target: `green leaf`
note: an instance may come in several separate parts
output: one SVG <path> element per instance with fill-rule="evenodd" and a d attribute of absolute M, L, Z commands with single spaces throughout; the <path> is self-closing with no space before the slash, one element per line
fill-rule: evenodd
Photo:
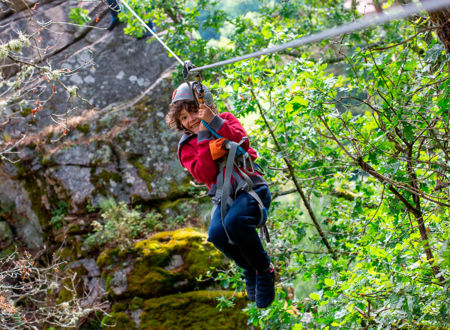
<path fill-rule="evenodd" d="M 80 8 L 79 7 L 75 8 L 71 7 L 70 9 L 69 18 L 70 18 L 72 22 L 82 25 L 91 20 L 91 19 L 88 14 L 89 12 L 88 10 Z"/>
<path fill-rule="evenodd" d="M 292 101 L 292 103 L 295 103 L 306 107 L 307 105 L 308 107 L 309 102 L 308 100 L 299 96 L 295 96 Z"/>
<path fill-rule="evenodd" d="M 324 282 L 327 286 L 331 286 L 330 287 L 335 285 L 335 280 L 330 278 L 326 278 L 324 281 Z"/>
<path fill-rule="evenodd" d="M 314 300 L 316 301 L 320 301 L 321 297 L 319 294 L 312 292 L 314 293 L 310 293 L 309 297 Z"/>

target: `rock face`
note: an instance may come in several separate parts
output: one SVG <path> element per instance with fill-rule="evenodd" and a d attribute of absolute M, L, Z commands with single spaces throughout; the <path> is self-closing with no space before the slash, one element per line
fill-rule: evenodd
<path fill-rule="evenodd" d="M 29 248 L 36 248 L 43 245 L 42 230 L 49 222 L 58 201 L 67 201 L 69 214 L 83 214 L 88 206 L 97 206 L 100 199 L 110 196 L 125 202 L 153 202 L 169 198 L 174 199 L 185 194 L 187 178 L 176 157 L 178 135 L 167 128 L 164 118 L 172 91 L 171 73 L 174 63 L 160 44 L 154 41 L 138 40 L 124 34 L 120 25 L 111 32 L 104 29 L 108 25 L 109 17 L 106 6 L 101 2 L 93 2 L 83 6 L 90 11 L 91 16 L 101 18 L 93 27 L 77 27 L 72 25 L 52 23 L 51 28 L 42 30 L 42 48 L 48 47 L 44 61 L 54 68 L 63 68 L 71 72 L 60 77 L 62 84 L 54 86 L 56 91 L 38 114 L 34 116 L 28 111 L 21 110 L 22 118 L 8 119 L 4 129 L 0 150 L 20 140 L 17 149 L 18 153 L 11 156 L 18 163 L 0 162 L 0 204 L 13 209 L 11 218 L 17 219 L 11 225 Z M 38 3 L 30 22 L 30 10 L 19 7 L 3 20 L 0 30 L 3 43 L 21 31 L 28 34 L 36 32 L 37 22 L 67 22 L 70 6 L 76 6 L 77 1 L 47 1 Z M 70 101 L 70 112 L 66 114 L 68 93 L 63 86 L 77 86 L 80 97 Z M 42 98 L 50 92 L 45 80 L 41 80 L 36 88 L 42 88 Z M 39 53 L 32 47 L 27 55 L 39 63 Z M 65 114 L 64 127 L 54 123 L 60 114 Z M 29 93 L 31 101 L 36 97 Z M 0 116 L 6 117 L 3 111 Z"/>
<path fill-rule="evenodd" d="M 43 232 L 37 216 L 33 208 L 32 203 L 26 190 L 26 182 L 23 182 L 16 180 L 0 168 L 0 180 L 1 184 L 0 195 L 0 210 L 6 210 L 3 215 L 9 223 L 5 223 L 5 225 L 0 228 L 0 236 L 10 236 L 7 234 L 11 231 L 10 227 L 14 228 L 17 236 L 21 238 L 27 247 L 31 249 L 36 249 L 43 246 Z M 11 243 L 12 243 L 12 240 L 7 240 Z"/>
<path fill-rule="evenodd" d="M 148 42 L 147 38 L 138 40 L 123 33 L 123 23 L 110 32 L 106 30 L 110 17 L 106 5 L 102 2 L 91 2 L 84 5 L 94 19 L 98 18 L 99 22 L 91 21 L 88 26 L 78 27 L 67 23 L 70 8 L 79 6 L 79 1 L 58 1 L 54 0 L 38 4 L 30 19 L 30 10 L 23 10 L 3 19 L 0 29 L 0 40 L 4 43 L 21 33 L 31 35 L 39 31 L 38 47 L 26 47 L 23 51 L 27 58 L 40 66 L 49 66 L 52 70 L 63 69 L 67 72 L 61 73 L 60 80 L 66 86 L 77 86 L 79 95 L 88 102 L 75 100 L 77 108 L 103 108 L 111 104 L 130 100 L 143 93 L 167 70 L 174 64 L 174 60 L 168 57 L 165 49 L 156 41 Z M 62 84 L 55 83 L 56 92 L 46 104 L 40 116 L 35 117 L 34 129 L 39 130 L 51 123 L 50 116 L 66 112 L 67 91 L 62 88 Z M 44 91 L 47 82 L 41 79 L 33 88 Z M 42 29 L 42 21 L 50 24 L 48 28 Z M 169 95 L 162 94 L 157 97 L 165 98 L 167 104 Z M 52 91 L 48 87 L 42 96 Z M 27 127 L 28 132 L 33 127 Z"/>

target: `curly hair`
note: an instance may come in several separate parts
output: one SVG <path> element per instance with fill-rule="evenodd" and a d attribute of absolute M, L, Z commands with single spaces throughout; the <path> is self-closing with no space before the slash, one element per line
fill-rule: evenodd
<path fill-rule="evenodd" d="M 179 119 L 181 111 L 184 109 L 190 113 L 198 113 L 198 105 L 193 101 L 181 100 L 183 101 L 178 101 L 174 103 L 170 104 L 168 113 L 165 117 L 165 120 L 170 129 L 176 129 L 180 131 L 185 131 L 186 129 L 182 125 Z M 217 114 L 217 109 L 214 104 L 213 106 L 210 106 L 213 112 Z"/>

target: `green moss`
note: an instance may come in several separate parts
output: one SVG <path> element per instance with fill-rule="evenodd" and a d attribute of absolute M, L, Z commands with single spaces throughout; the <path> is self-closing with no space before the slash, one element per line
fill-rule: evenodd
<path fill-rule="evenodd" d="M 15 252 L 16 248 L 14 245 L 15 244 L 12 244 L 5 248 L 2 248 L 1 252 L 0 250 L 0 259 L 3 259 L 9 256 L 13 253 Z"/>
<path fill-rule="evenodd" d="M 199 232 L 192 228 L 183 228 L 185 229 L 180 229 L 173 232 L 173 239 L 176 240 L 188 239 L 191 241 L 201 242 L 205 240 L 206 240 L 207 236 L 206 234 Z"/>
<path fill-rule="evenodd" d="M 180 280 L 181 275 L 175 275 L 159 267 L 154 267 L 144 262 L 137 262 L 133 270 L 128 277 L 128 294 L 133 296 L 135 295 L 139 295 L 147 297 L 156 296 L 167 293 L 173 290 L 173 284 L 178 280 Z"/>
<path fill-rule="evenodd" d="M 67 234 L 63 233 L 64 236 L 67 241 L 68 245 L 63 247 L 59 248 L 55 253 L 59 258 L 65 261 L 75 261 L 81 258 L 86 257 L 87 257 L 88 253 L 87 251 L 83 250 L 83 243 L 79 240 L 75 238 L 72 236 L 67 236 Z"/>
<path fill-rule="evenodd" d="M 175 209 L 184 201 L 187 199 L 179 198 L 179 199 L 173 200 L 169 200 L 165 201 L 158 206 L 160 210 Z"/>
<path fill-rule="evenodd" d="M 112 311 L 113 313 L 122 312 L 126 310 L 127 310 L 127 303 L 123 302 L 115 302 L 112 307 Z"/>
<path fill-rule="evenodd" d="M 51 215 L 49 210 L 45 209 L 44 205 L 42 202 L 42 191 L 46 191 L 43 187 L 39 187 L 36 182 L 38 182 L 36 178 L 30 175 L 26 175 L 21 179 L 24 179 L 24 187 L 28 194 L 31 202 L 31 207 L 38 219 L 40 224 L 44 227 L 49 225 L 49 219 L 51 219 Z"/>
<path fill-rule="evenodd" d="M 103 169 L 97 176 L 105 182 L 108 183 L 112 180 L 112 181 L 119 182 L 123 179 L 122 178 L 120 174 L 109 171 L 105 169 Z"/>
<path fill-rule="evenodd" d="M 78 124 L 75 128 L 81 132 L 86 134 L 90 132 L 90 129 L 89 124 L 85 123 L 86 124 Z"/>
<path fill-rule="evenodd" d="M 96 173 L 96 168 L 97 167 L 93 166 L 91 168 L 89 181 L 93 184 L 92 185 L 96 187 L 96 191 L 101 194 L 105 196 L 109 196 L 109 192 L 106 188 L 110 186 L 110 181 L 118 182 L 122 182 L 122 178 L 120 174 L 118 173 L 107 171 L 106 169 L 102 169 L 101 173 Z"/>
<path fill-rule="evenodd" d="M 233 291 L 197 291 L 173 295 L 157 298 L 149 299 L 144 302 L 144 310 L 141 316 L 141 329 L 209 329 L 247 329 L 247 316 L 240 310 L 247 304 L 241 295 L 237 296 L 235 300 L 236 306 L 231 309 L 225 309 L 221 311 L 216 307 L 217 303 L 217 298 L 223 296 L 232 297 Z"/>
<path fill-rule="evenodd" d="M 109 274 L 106 275 L 105 284 L 105 289 L 108 291 L 110 288 L 110 283 L 113 278 L 113 275 Z"/>
<path fill-rule="evenodd" d="M 72 300 L 74 297 L 74 295 L 81 297 L 84 292 L 82 276 L 87 274 L 86 269 L 82 266 L 78 267 L 69 269 L 66 273 L 67 277 L 63 280 L 61 289 L 58 294 L 57 299 L 57 303 L 60 303 Z M 72 282 L 73 275 L 75 275 L 74 281 Z"/>
<path fill-rule="evenodd" d="M 107 328 L 112 327 L 118 329 L 125 329 L 129 330 L 136 329 L 136 325 L 129 315 L 123 312 L 112 312 L 109 317 L 105 317 L 102 322 L 102 324 L 106 326 Z"/>
<path fill-rule="evenodd" d="M 188 270 L 187 270 L 189 274 L 201 274 L 205 272 L 211 266 L 215 267 L 219 267 L 223 265 L 227 262 L 223 255 L 216 250 L 211 243 L 201 245 L 201 243 L 193 243 L 198 246 L 190 249 L 190 250 L 186 257 L 186 263 L 188 266 Z"/>
<path fill-rule="evenodd" d="M 77 330 L 100 330 L 103 328 L 101 322 L 102 319 L 104 315 L 105 314 L 101 311 L 97 311 L 95 312 L 90 314 L 87 319 L 83 323 L 83 324 L 79 326 Z"/>
<path fill-rule="evenodd" d="M 55 252 L 55 255 L 65 261 L 74 261 L 77 259 L 77 255 L 73 248 L 71 247 L 64 247 L 64 248 L 59 250 Z"/>
<path fill-rule="evenodd" d="M 129 306 L 130 310 L 137 310 L 143 308 L 144 300 L 145 299 L 135 296 L 131 301 Z"/>
<path fill-rule="evenodd" d="M 149 173 L 151 173 L 147 168 L 136 159 L 131 158 L 127 161 L 131 164 L 137 169 L 138 176 L 145 182 L 149 191 L 152 192 L 153 188 L 151 184 L 156 179 Z"/>
<path fill-rule="evenodd" d="M 71 290 L 72 283 L 70 279 L 67 279 L 62 282 L 62 287 L 58 294 L 57 298 L 57 302 L 58 304 L 72 300 L 73 296 L 73 292 Z"/>
<path fill-rule="evenodd" d="M 161 265 L 165 266 L 170 261 L 170 257 L 175 254 L 179 254 L 183 256 L 183 260 L 192 263 L 198 263 L 193 256 L 201 256 L 200 260 L 210 253 L 214 258 L 220 254 L 215 250 L 211 244 L 206 242 L 206 234 L 199 232 L 192 228 L 184 228 L 175 231 L 161 232 L 154 235 L 147 240 L 143 240 L 136 243 L 134 247 L 137 252 L 154 265 Z"/>
<path fill-rule="evenodd" d="M 102 277 L 106 279 L 106 290 L 112 296 L 116 296 L 109 286 L 115 271 L 127 265 L 132 265 L 127 276 L 127 290 L 119 296 L 122 300 L 128 297 L 153 297 L 176 292 L 180 290 L 191 290 L 198 287 L 205 287 L 210 284 L 206 281 L 200 283 L 195 279 L 211 268 L 223 266 L 224 258 L 211 244 L 206 242 L 206 235 L 191 228 L 186 228 L 174 231 L 158 233 L 147 239 L 136 242 L 132 249 L 127 251 L 126 255 L 121 255 L 117 248 L 102 251 L 97 259 L 97 263 L 102 269 Z M 173 265 L 174 260 L 179 262 L 181 257 L 182 263 Z"/>
<path fill-rule="evenodd" d="M 165 262 L 169 257 L 171 251 L 165 246 L 160 246 L 158 241 L 150 240 L 144 240 L 135 244 L 135 248 L 139 254 L 142 254 L 150 262 L 155 265 L 159 265 Z"/>
<path fill-rule="evenodd" d="M 20 111 L 20 115 L 25 118 L 26 117 L 32 113 L 31 110 L 33 109 L 30 107 L 25 107 Z"/>
<path fill-rule="evenodd" d="M 47 143 L 51 143 L 51 139 L 52 140 L 54 136 L 54 132 L 52 131 L 47 135 L 46 142 Z"/>
<path fill-rule="evenodd" d="M 89 251 L 88 250 L 83 248 L 84 246 L 83 242 L 81 241 L 76 241 L 76 244 L 74 245 L 74 249 L 76 253 L 77 257 L 77 259 L 88 257 L 89 253 Z"/>
<path fill-rule="evenodd" d="M 137 242 L 134 247 L 134 252 L 137 256 L 133 268 L 127 277 L 128 285 L 128 289 L 125 296 L 141 296 L 145 297 L 158 296 L 164 294 L 173 293 L 181 287 L 185 289 L 192 289 L 200 284 L 195 280 L 199 275 L 203 274 L 211 267 L 217 267 L 223 264 L 223 257 L 211 244 L 206 242 L 206 235 L 191 228 L 187 228 L 169 232 L 161 232 L 154 235 L 148 239 Z M 167 268 L 169 267 L 174 255 L 179 255 L 183 261 L 182 264 L 173 268 Z"/>
<path fill-rule="evenodd" d="M 56 165 L 56 163 L 51 156 L 52 155 L 44 155 L 41 161 L 41 164 L 47 167 L 49 167 L 55 165 Z"/>
<path fill-rule="evenodd" d="M 113 248 L 115 249 L 109 249 L 103 250 L 97 258 L 96 262 L 99 267 L 105 267 L 114 263 L 118 262 L 118 256 L 119 252 L 120 252 L 118 248 Z"/>

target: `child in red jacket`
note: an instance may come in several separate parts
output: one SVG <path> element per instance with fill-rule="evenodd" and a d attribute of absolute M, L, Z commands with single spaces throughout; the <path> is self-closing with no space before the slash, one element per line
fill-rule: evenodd
<path fill-rule="evenodd" d="M 205 104 L 198 104 L 198 96 L 192 86 L 195 82 L 191 84 L 184 83 L 174 91 L 166 121 L 170 127 L 184 132 L 178 147 L 178 155 L 181 163 L 191 174 L 198 181 L 207 185 L 210 189 L 209 196 L 214 195 L 215 187 L 219 173 L 219 162 L 224 159 L 213 160 L 210 149 L 210 142 L 215 139 L 211 132 L 202 124 L 202 120 L 206 122 L 210 128 L 226 139 L 237 143 L 242 142 L 241 147 L 255 160 L 257 156 L 256 151 L 250 147 L 247 137 L 247 133 L 235 116 L 227 112 L 218 114 L 210 93 L 203 85 Z M 221 218 L 220 205 L 216 208 L 212 216 L 208 232 L 208 239 L 219 250 L 244 270 L 247 295 L 251 301 L 256 301 L 256 305 L 261 308 L 267 307 L 273 302 L 275 293 L 274 289 L 275 279 L 274 269 L 258 235 L 256 228 L 260 220 L 260 208 L 257 201 L 246 190 L 232 191 L 233 202 L 227 211 L 223 223 Z M 270 206 L 271 196 L 267 183 L 261 175 L 256 173 L 250 177 L 253 183 L 253 189 L 259 197 L 267 210 Z"/>

